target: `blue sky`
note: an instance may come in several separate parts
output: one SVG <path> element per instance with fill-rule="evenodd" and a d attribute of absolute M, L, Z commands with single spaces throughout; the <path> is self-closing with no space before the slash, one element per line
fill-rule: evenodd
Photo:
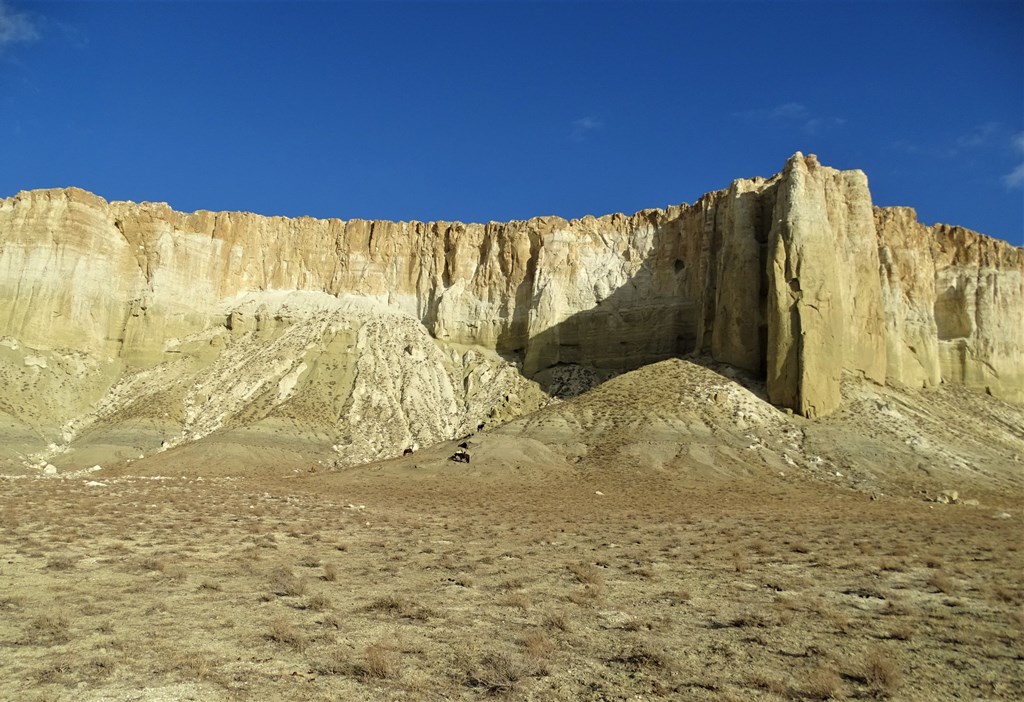
<path fill-rule="evenodd" d="M 571 217 L 688 202 L 739 177 L 770 176 L 797 150 L 814 153 L 829 166 L 866 170 L 876 205 L 912 205 L 923 221 L 959 224 L 1024 245 L 1024 2 L 548 2 L 375 2 L 0 2 L 0 197 L 30 188 L 77 185 L 110 199 L 165 200 L 178 209 L 246 210 L 270 214 L 399 219 L 509 220 L 551 213 Z"/>

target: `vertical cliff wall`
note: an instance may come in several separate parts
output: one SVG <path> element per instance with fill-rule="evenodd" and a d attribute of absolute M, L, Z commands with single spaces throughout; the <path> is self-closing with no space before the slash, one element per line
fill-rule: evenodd
<path fill-rule="evenodd" d="M 218 345 L 247 333 L 253 339 L 329 314 L 322 300 L 359 300 L 360 310 L 374 309 L 414 320 L 443 348 L 482 347 L 517 363 L 526 377 L 540 377 L 570 366 L 616 373 L 671 356 L 701 354 L 765 376 L 771 401 L 810 417 L 827 415 L 839 405 L 841 374 L 851 371 L 874 381 L 926 386 L 942 382 L 963 383 L 1009 399 L 1024 400 L 1024 251 L 961 228 L 921 226 L 910 209 L 874 209 L 863 172 L 836 171 L 797 153 L 774 178 L 740 180 L 689 205 L 568 221 L 557 217 L 484 224 L 289 219 L 231 212 L 178 213 L 165 204 L 110 202 L 75 188 L 24 192 L 0 202 L 0 335 L 29 348 L 84 353 L 115 375 L 217 354 Z M 337 371 L 344 383 L 352 382 L 350 369 Z M 280 363 L 282 375 L 299 366 Z"/>

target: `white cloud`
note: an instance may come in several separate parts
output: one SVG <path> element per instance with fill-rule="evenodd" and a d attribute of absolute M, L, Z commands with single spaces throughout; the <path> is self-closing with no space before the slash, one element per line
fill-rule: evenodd
<path fill-rule="evenodd" d="M 990 145 L 994 137 L 996 137 L 1000 127 L 999 123 L 995 122 L 988 122 L 977 127 L 957 138 L 955 148 L 959 151 L 969 151 Z"/>
<path fill-rule="evenodd" d="M 826 117 L 812 114 L 806 105 L 798 102 L 787 102 L 768 108 L 760 108 L 735 112 L 731 115 L 735 118 L 750 121 L 789 123 L 797 126 L 809 134 L 816 134 L 825 129 L 841 126 L 847 122 L 844 118 L 832 117 Z"/>
<path fill-rule="evenodd" d="M 1024 164 L 1020 164 L 1012 171 L 1003 177 L 1003 180 L 1007 188 L 1015 188 L 1024 187 Z"/>
<path fill-rule="evenodd" d="M 602 121 L 591 116 L 587 116 L 573 121 L 570 137 L 573 141 L 581 142 L 586 140 L 589 134 L 594 131 L 599 130 L 604 126 Z"/>
<path fill-rule="evenodd" d="M 27 14 L 17 12 L 11 8 L 7 2 L 0 0 L 0 50 L 15 43 L 25 43 L 33 41 L 40 37 L 36 27 Z"/>
<path fill-rule="evenodd" d="M 767 111 L 769 117 L 775 119 L 805 119 L 808 114 L 807 108 L 802 103 L 790 102 L 778 106 L 772 109 Z"/>
<path fill-rule="evenodd" d="M 1009 173 L 1003 176 L 1003 181 L 1007 188 L 1013 189 L 1016 188 L 1024 188 L 1024 162 Z M 1024 153 L 1024 131 L 1011 136 L 1011 145 L 1014 150 Z"/>

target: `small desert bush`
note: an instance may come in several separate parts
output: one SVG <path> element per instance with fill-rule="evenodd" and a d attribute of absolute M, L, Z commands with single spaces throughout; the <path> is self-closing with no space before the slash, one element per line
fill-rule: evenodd
<path fill-rule="evenodd" d="M 353 664 L 345 650 L 340 648 L 335 648 L 328 653 L 326 657 L 317 667 L 317 671 L 322 674 L 333 675 L 350 675 L 359 673 L 358 667 Z"/>
<path fill-rule="evenodd" d="M 1024 604 L 1024 590 L 1020 589 L 1015 589 L 1002 585 L 998 585 L 993 588 L 993 595 L 997 601 L 1017 606 Z"/>
<path fill-rule="evenodd" d="M 530 605 L 530 599 L 525 593 L 517 592 L 510 592 L 501 598 L 500 603 L 507 606 L 516 608 L 525 611 L 529 609 Z"/>
<path fill-rule="evenodd" d="M 267 637 L 271 641 L 289 646 L 298 652 L 303 652 L 308 645 L 308 641 L 305 635 L 293 624 L 284 617 L 278 617 L 271 624 Z"/>
<path fill-rule="evenodd" d="M 201 680 L 207 679 L 215 666 L 211 656 L 201 651 L 182 651 L 171 656 L 169 663 L 170 670 L 177 672 L 187 678 Z"/>
<path fill-rule="evenodd" d="M 585 585 L 598 585 L 603 583 L 603 577 L 601 571 L 595 566 L 591 564 L 578 564 L 569 567 L 569 570 L 575 575 L 579 582 Z"/>
<path fill-rule="evenodd" d="M 369 645 L 365 650 L 361 662 L 358 666 L 358 672 L 363 676 L 380 679 L 393 678 L 399 676 L 399 669 L 398 658 L 394 652 L 381 644 L 377 643 Z"/>
<path fill-rule="evenodd" d="M 805 695 L 810 700 L 822 700 L 837 699 L 841 694 L 842 688 L 840 676 L 832 666 L 827 664 L 820 664 L 806 675 L 803 686 Z"/>
<path fill-rule="evenodd" d="M 336 565 L 332 563 L 330 563 L 323 566 L 323 579 L 330 582 L 334 582 L 338 579 L 339 571 Z"/>
<path fill-rule="evenodd" d="M 322 593 L 318 593 L 311 596 L 308 601 L 308 606 L 315 611 L 322 611 L 330 609 L 332 605 L 331 599 Z"/>
<path fill-rule="evenodd" d="M 532 675 L 535 668 L 521 657 L 506 653 L 491 653 L 483 656 L 477 665 L 473 666 L 467 673 L 466 677 L 468 685 L 473 688 L 482 690 L 493 695 L 513 693 L 522 681 Z"/>
<path fill-rule="evenodd" d="M 602 599 L 605 593 L 603 585 L 584 585 L 583 587 L 570 593 L 568 596 L 569 601 L 582 606 L 593 606 Z"/>
<path fill-rule="evenodd" d="M 526 634 L 522 639 L 521 644 L 527 655 L 536 660 L 546 660 L 554 651 L 555 647 L 553 642 L 542 631 L 534 630 Z"/>
<path fill-rule="evenodd" d="M 402 597 L 394 595 L 389 595 L 376 599 L 365 608 L 369 611 L 376 611 L 390 614 L 405 618 L 416 620 L 425 620 L 429 618 L 430 614 L 429 610 L 416 604 Z"/>
<path fill-rule="evenodd" d="M 572 631 L 572 622 L 564 613 L 558 612 L 547 614 L 544 620 L 544 624 L 548 629 L 561 631 L 562 632 L 568 632 Z"/>
<path fill-rule="evenodd" d="M 70 640 L 70 632 L 71 622 L 68 616 L 62 612 L 52 612 L 33 618 L 29 623 L 27 638 L 27 643 L 52 645 L 65 643 Z"/>
<path fill-rule="evenodd" d="M 759 673 L 755 673 L 748 677 L 747 682 L 749 686 L 763 690 L 779 697 L 787 697 L 789 690 L 787 686 L 782 680 Z"/>
<path fill-rule="evenodd" d="M 75 559 L 66 555 L 58 555 L 50 558 L 45 566 L 49 570 L 65 571 L 73 569 L 76 563 Z"/>
<path fill-rule="evenodd" d="M 889 697 L 899 688 L 902 682 L 902 676 L 899 668 L 890 656 L 877 649 L 873 649 L 866 654 L 860 665 L 860 673 L 875 696 L 882 697 Z"/>
<path fill-rule="evenodd" d="M 907 641 L 911 640 L 914 634 L 914 629 L 909 623 L 899 623 L 890 628 L 888 636 L 892 639 L 902 641 Z"/>
<path fill-rule="evenodd" d="M 611 661 L 623 664 L 634 670 L 661 670 L 671 672 L 674 668 L 674 662 L 667 652 L 658 648 L 647 642 L 642 642 L 635 645 L 620 656 Z"/>
<path fill-rule="evenodd" d="M 308 582 L 303 578 L 297 576 L 289 569 L 278 569 L 272 574 L 270 584 L 272 591 L 279 596 L 300 596 L 305 595 L 308 591 Z"/>
<path fill-rule="evenodd" d="M 64 681 L 76 671 L 75 662 L 74 658 L 68 654 L 64 654 L 50 660 L 34 673 L 35 681 L 41 684 L 49 684 L 58 683 Z"/>
<path fill-rule="evenodd" d="M 954 584 L 951 578 L 942 571 L 935 571 L 927 581 L 928 586 L 944 594 L 953 594 L 955 590 Z"/>

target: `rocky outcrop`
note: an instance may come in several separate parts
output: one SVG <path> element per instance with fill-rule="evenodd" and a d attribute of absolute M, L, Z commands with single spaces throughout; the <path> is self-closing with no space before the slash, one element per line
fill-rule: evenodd
<path fill-rule="evenodd" d="M 878 208 L 875 213 L 882 267 L 881 281 L 886 307 L 888 376 L 891 380 L 917 386 L 931 386 L 941 382 L 963 384 L 1015 402 L 1024 402 L 1024 250 L 966 229 L 941 224 L 927 227 L 917 222 L 915 213 L 910 208 Z"/>
<path fill-rule="evenodd" d="M 289 219 L 234 212 L 178 213 L 165 204 L 109 202 L 78 189 L 31 191 L 0 201 L 0 336 L 7 340 L 0 373 L 12 388 L 2 408 L 11 420 L 71 436 L 98 417 L 122 416 L 155 377 L 176 390 L 162 430 L 179 432 L 172 442 L 227 427 L 279 422 L 288 412 L 320 423 L 324 440 L 346 440 L 351 459 L 384 456 L 406 442 L 444 439 L 493 412 L 505 417 L 541 403 L 534 379 L 549 388 L 584 371 L 601 378 L 671 356 L 703 355 L 765 377 L 771 401 L 809 417 L 827 415 L 840 404 L 840 376 L 851 372 L 874 381 L 921 386 L 958 382 L 1010 399 L 1024 400 L 1024 251 L 964 229 L 920 226 L 911 209 L 874 209 L 863 172 L 830 169 L 797 153 L 774 178 L 740 180 L 689 205 L 568 221 L 557 217 L 484 224 Z M 31 402 L 29 376 L 79 399 L 41 407 Z M 351 422 L 366 424 L 367 412 L 388 427 L 364 436 L 352 431 Z M 385 347 L 399 359 L 393 368 L 379 357 Z M 49 359 L 48 370 L 29 365 L 28 356 Z M 324 393 L 322 383 L 335 383 L 336 394 Z"/>

